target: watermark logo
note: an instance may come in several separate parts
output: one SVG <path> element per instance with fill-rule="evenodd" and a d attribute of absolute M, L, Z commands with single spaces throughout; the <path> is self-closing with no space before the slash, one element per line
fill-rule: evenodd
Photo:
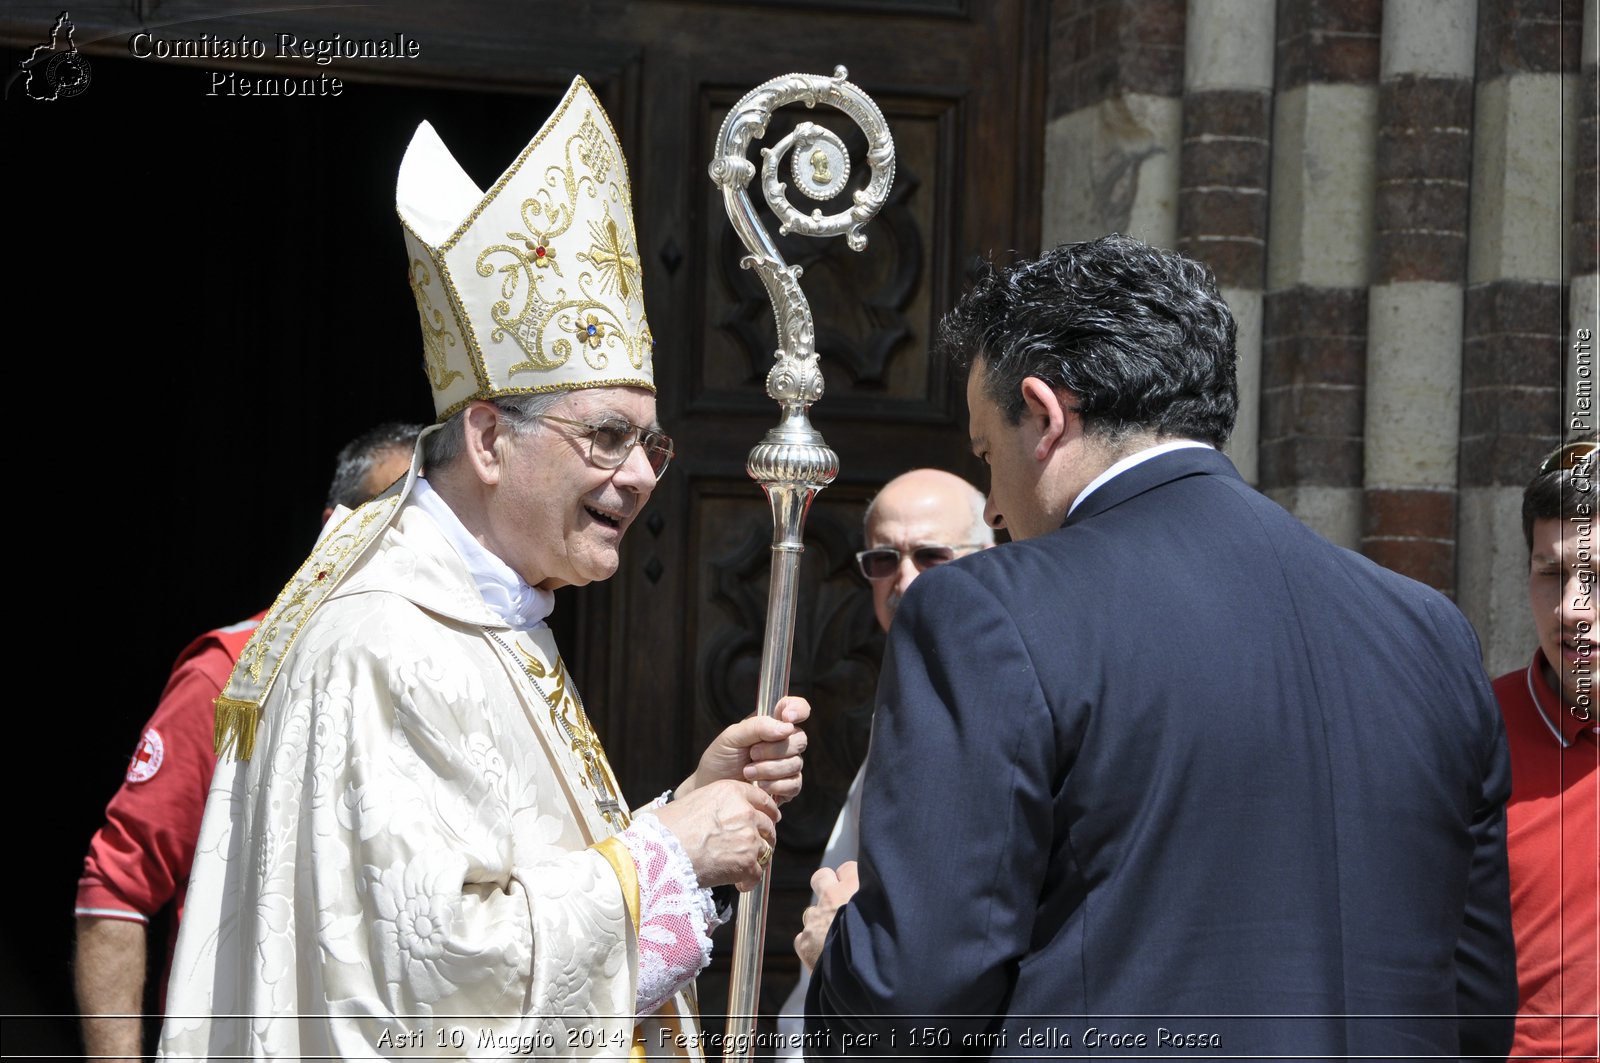
<path fill-rule="evenodd" d="M 25 76 L 24 91 L 30 99 L 51 102 L 80 95 L 87 89 L 91 79 L 91 69 L 88 59 L 79 53 L 73 40 L 75 29 L 68 11 L 63 10 L 52 27 L 47 41 L 35 47 L 28 58 L 18 65 Z"/>

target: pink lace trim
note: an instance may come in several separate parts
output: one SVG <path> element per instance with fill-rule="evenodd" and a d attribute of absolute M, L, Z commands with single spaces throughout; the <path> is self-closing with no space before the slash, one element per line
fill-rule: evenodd
<path fill-rule="evenodd" d="M 711 943 L 708 932 L 716 910 L 709 890 L 700 888 L 691 863 L 675 836 L 652 815 L 639 815 L 628 829 L 618 835 L 635 862 L 640 886 L 640 913 L 638 979 L 636 994 L 636 1015 L 647 1015 L 698 974 L 710 960 Z"/>

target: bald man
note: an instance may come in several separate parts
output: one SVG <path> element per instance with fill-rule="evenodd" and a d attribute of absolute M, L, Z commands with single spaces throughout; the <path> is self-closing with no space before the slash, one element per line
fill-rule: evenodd
<path fill-rule="evenodd" d="M 963 479 L 943 470 L 924 468 L 905 473 L 886 484 L 869 505 L 864 520 L 865 549 L 856 555 L 860 572 L 870 585 L 877 622 L 886 633 L 905 592 L 921 572 L 994 544 L 994 532 L 984 519 L 985 495 Z M 820 866 L 834 868 L 857 858 L 862 772 L 857 771 L 824 852 Z M 779 1012 L 777 1059 L 803 1059 L 802 1034 L 805 997 L 810 973 L 802 966 L 799 981 Z"/>

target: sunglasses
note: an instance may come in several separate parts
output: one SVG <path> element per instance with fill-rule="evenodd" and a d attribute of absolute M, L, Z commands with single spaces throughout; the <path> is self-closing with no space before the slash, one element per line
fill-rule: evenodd
<path fill-rule="evenodd" d="M 672 439 L 665 434 L 620 420 L 594 424 L 546 414 L 536 415 L 541 419 L 583 429 L 590 442 L 589 460 L 598 468 L 614 469 L 623 465 L 634 445 L 642 447 L 649 466 L 658 480 L 664 472 L 674 453 Z"/>
<path fill-rule="evenodd" d="M 1578 441 L 1564 445 L 1545 458 L 1538 468 L 1537 475 L 1543 476 L 1553 472 L 1572 470 L 1589 459 L 1598 447 L 1594 441 Z"/>
<path fill-rule="evenodd" d="M 877 547 L 858 552 L 855 556 L 862 576 L 871 581 L 889 579 L 895 575 L 905 554 L 893 547 Z M 958 551 L 975 549 L 980 543 L 965 543 L 956 545 L 928 544 L 919 546 L 907 552 L 919 572 L 948 563 L 958 557 Z"/>

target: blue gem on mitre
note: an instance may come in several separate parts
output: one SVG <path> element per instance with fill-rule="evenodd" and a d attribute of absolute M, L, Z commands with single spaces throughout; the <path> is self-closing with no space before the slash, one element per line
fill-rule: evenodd
<path fill-rule="evenodd" d="M 596 315 L 591 313 L 587 315 L 585 320 L 577 324 L 575 330 L 576 339 L 581 343 L 586 343 L 592 348 L 598 348 L 605 335 L 603 324 Z"/>

